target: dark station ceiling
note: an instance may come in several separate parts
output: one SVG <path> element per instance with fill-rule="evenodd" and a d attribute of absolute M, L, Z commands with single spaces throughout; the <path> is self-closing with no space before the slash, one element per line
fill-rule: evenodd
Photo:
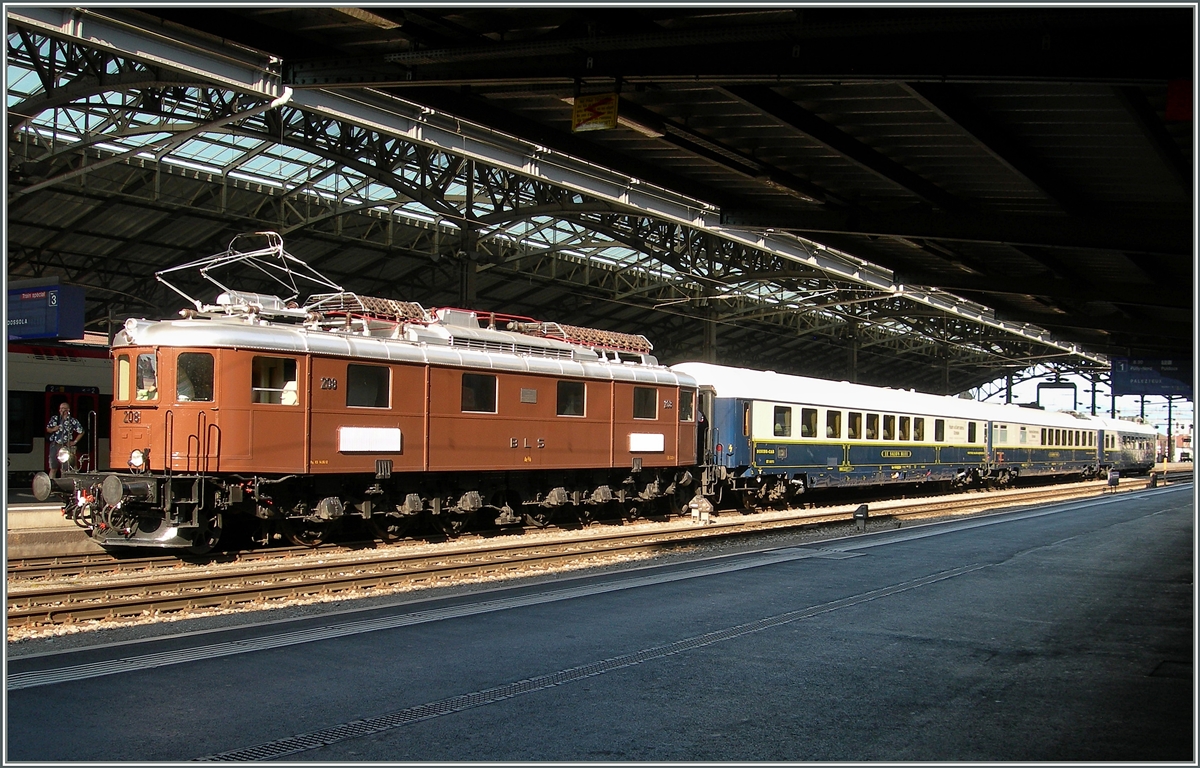
<path fill-rule="evenodd" d="M 60 10 L 64 18 L 103 22 L 191 50 L 224 50 L 231 60 L 262 59 L 281 87 L 374 102 L 381 96 L 472 124 L 708 206 L 720 225 L 697 230 L 556 185 L 551 178 L 492 168 L 416 142 L 402 147 L 294 107 L 267 105 L 239 123 L 221 117 L 249 104 L 218 81 L 108 44 L 8 11 L 7 279 L 51 276 L 89 286 L 91 324 L 181 306 L 152 281 L 154 271 L 221 250 L 236 232 L 269 228 L 284 230 L 287 247 L 352 290 L 442 306 L 471 301 L 476 308 L 646 334 L 665 363 L 708 356 L 721 362 L 954 393 L 1041 362 L 1098 371 L 1101 356 L 1191 359 L 1194 346 L 1194 7 L 547 7 L 239 6 Z M 229 163 L 215 175 L 163 167 L 163 158 L 196 126 L 309 152 L 353 170 L 437 215 L 431 226 L 382 224 L 364 206 L 326 205 L 313 186 L 276 192 L 240 178 Z M 95 137 L 129 138 L 134 115 L 167 117 L 186 110 L 194 121 L 150 153 L 119 152 Z M 720 228 L 778 239 L 883 277 L 872 283 L 720 236 Z M 573 101 L 609 92 L 618 94 L 619 125 L 610 130 L 572 132 Z M 96 117 L 74 145 L 28 129 L 35 117 L 74 106 Z M 493 228 L 520 219 L 523 237 L 554 230 L 537 250 Z M 229 140 L 240 164 L 269 153 Z M 14 92 L 18 68 L 33 84 Z M 638 257 L 606 255 L 616 245 Z"/>

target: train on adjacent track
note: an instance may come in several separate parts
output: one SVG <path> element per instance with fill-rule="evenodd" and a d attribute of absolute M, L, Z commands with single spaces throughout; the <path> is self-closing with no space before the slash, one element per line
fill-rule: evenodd
<path fill-rule="evenodd" d="M 1107 470 L 1146 471 L 1153 461 L 1154 430 L 1141 424 L 698 363 L 661 366 L 642 336 L 458 309 L 427 310 L 418 304 L 346 293 L 287 253 L 274 232 L 236 238 L 228 251 L 188 265 L 212 279 L 215 267 L 239 266 L 274 276 L 292 295 L 284 297 L 223 289 L 214 304 L 194 303 L 175 320 L 128 320 L 112 345 L 111 455 L 121 471 L 75 471 L 55 480 L 42 473 L 33 478 L 36 497 L 62 496 L 66 511 L 106 548 L 161 547 L 203 552 L 214 547 L 231 519 L 254 521 L 249 533 L 261 545 L 283 537 L 302 545 L 318 545 L 343 521 L 360 519 L 384 540 L 395 540 L 423 527 L 453 535 L 474 524 L 544 526 L 555 516 L 589 519 L 784 504 L 821 488 L 899 484 L 1005 484 L 1029 476 L 1095 476 Z M 297 277 L 334 289 L 297 304 Z M 238 249 L 247 237 L 262 246 Z"/>
<path fill-rule="evenodd" d="M 94 343 L 38 341 L 10 341 L 7 350 L 7 471 L 10 482 L 27 483 L 35 473 L 45 471 L 49 466 L 49 445 L 46 439 L 46 425 L 61 403 L 66 402 L 85 430 L 79 457 L 79 467 L 87 469 L 109 466 L 109 433 L 113 377 L 108 345 Z"/>

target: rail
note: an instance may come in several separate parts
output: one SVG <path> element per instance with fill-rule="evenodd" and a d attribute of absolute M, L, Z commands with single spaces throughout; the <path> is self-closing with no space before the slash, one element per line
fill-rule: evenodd
<path fill-rule="evenodd" d="M 414 544 L 386 545 L 364 557 L 362 551 L 330 551 L 259 561 L 241 560 L 222 566 L 200 565 L 181 573 L 178 558 L 145 558 L 132 569 L 145 571 L 131 578 L 102 578 L 55 585 L 34 585 L 10 564 L 7 619 L 10 626 L 48 625 L 95 619 L 114 619 L 179 611 L 225 608 L 323 595 L 344 595 L 405 585 L 425 588 L 464 578 L 518 576 L 543 567 L 586 567 L 600 558 L 637 553 L 657 554 L 703 542 L 806 528 L 838 536 L 847 522 L 856 519 L 854 510 L 793 510 L 788 512 L 742 515 L 700 526 L 684 521 L 633 526 L 639 530 L 583 535 L 570 531 L 540 536 L 537 541 L 512 543 L 506 538 L 420 551 Z M 884 504 L 868 517 L 872 526 L 893 527 L 905 521 L 971 515 L 1009 507 L 1099 495 L 1107 491 L 1106 483 L 1094 482 L 1075 487 L 960 495 L 952 498 Z M 170 575 L 155 575 L 169 560 L 173 565 Z M 1138 491 L 1147 486 L 1129 483 L 1122 491 Z"/>

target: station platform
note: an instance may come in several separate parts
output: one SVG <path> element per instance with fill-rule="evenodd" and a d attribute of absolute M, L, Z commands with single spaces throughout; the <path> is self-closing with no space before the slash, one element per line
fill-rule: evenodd
<path fill-rule="evenodd" d="M 61 504 L 50 501 L 37 502 L 29 488 L 8 488 L 5 511 L 7 559 L 65 556 L 96 553 L 103 553 L 103 549 L 89 538 L 74 522 L 63 517 Z"/>

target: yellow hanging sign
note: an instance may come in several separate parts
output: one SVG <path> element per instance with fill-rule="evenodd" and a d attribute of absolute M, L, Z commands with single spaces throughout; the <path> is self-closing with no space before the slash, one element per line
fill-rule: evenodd
<path fill-rule="evenodd" d="M 572 120 L 572 132 L 579 132 L 614 129 L 617 125 L 618 107 L 618 93 L 608 93 L 577 96 L 574 101 Z"/>

